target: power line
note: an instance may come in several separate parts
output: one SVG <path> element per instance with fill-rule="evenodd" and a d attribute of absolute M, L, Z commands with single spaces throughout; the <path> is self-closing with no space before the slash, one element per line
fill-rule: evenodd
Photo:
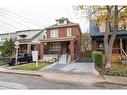
<path fill-rule="evenodd" d="M 67 11 L 72 21 L 72 19 L 71 14 L 67 6 L 66 7 Z"/>
<path fill-rule="evenodd" d="M 31 28 L 31 27 L 28 26 L 16 21 L 17 20 L 14 20 L 6 16 L 6 19 L 11 20 L 11 21 L 16 23 L 20 25 L 24 25 L 23 26 Z M 0 16 L 5 17 L 5 16 L 0 14 Z M 1 12 L 0 11 L 0 13 L 1 13 Z M 2 12 L 2 14 L 3 14 L 3 13 Z"/>
<path fill-rule="evenodd" d="M 6 12 L 8 14 L 9 13 L 16 16 L 16 17 L 21 19 L 28 23 L 34 24 L 34 25 L 41 26 L 40 24 L 42 23 L 35 21 L 29 18 L 25 18 L 22 16 L 16 14 L 10 11 L 0 8 L 0 10 Z M 41 23 L 39 24 L 37 23 Z M 35 23 L 33 23 L 33 22 L 34 22 Z"/>
<path fill-rule="evenodd" d="M 15 30 L 9 27 L 4 25 L 4 26 L 1 27 L 6 27 L 2 30 L 8 30 L 15 31 Z M 0 30 L 1 32 L 1 28 Z"/>
<path fill-rule="evenodd" d="M 0 22 L 1 22 L 5 24 L 14 28 L 15 30 L 15 28 L 19 29 L 19 28 L 12 25 L 4 21 L 0 20 Z"/>

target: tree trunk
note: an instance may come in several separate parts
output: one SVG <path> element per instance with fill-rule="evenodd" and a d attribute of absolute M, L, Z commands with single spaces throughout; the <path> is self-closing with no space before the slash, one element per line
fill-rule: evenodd
<path fill-rule="evenodd" d="M 115 6 L 114 12 L 115 10 L 114 17 L 114 30 L 113 28 L 114 32 L 113 30 L 111 37 L 109 41 L 108 53 L 108 57 L 106 65 L 106 68 L 110 68 L 111 67 L 112 59 L 112 58 L 113 44 L 116 37 L 116 35 L 118 28 L 118 6 Z"/>
<path fill-rule="evenodd" d="M 107 8 L 108 13 L 106 19 L 106 24 L 104 38 L 104 45 L 105 59 L 105 64 L 106 66 L 108 62 L 109 64 L 109 58 L 110 60 L 109 56 L 109 52 L 110 54 L 109 50 L 108 46 L 109 48 L 109 41 L 108 43 L 109 36 L 108 35 L 110 31 L 110 25 L 109 27 L 110 23 L 111 10 L 110 6 L 106 6 Z"/>

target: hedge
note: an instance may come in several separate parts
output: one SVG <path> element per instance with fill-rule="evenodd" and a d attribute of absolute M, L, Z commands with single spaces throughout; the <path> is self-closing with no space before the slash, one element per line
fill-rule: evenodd
<path fill-rule="evenodd" d="M 92 54 L 92 58 L 94 62 L 97 67 L 102 67 L 103 65 L 103 53 L 98 51 L 94 51 Z"/>

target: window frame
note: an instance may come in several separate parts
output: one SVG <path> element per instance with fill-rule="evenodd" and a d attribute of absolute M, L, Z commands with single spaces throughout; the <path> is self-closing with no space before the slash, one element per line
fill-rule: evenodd
<path fill-rule="evenodd" d="M 54 29 L 50 30 L 50 36 L 51 38 L 58 37 L 58 29 Z"/>
<path fill-rule="evenodd" d="M 64 24 L 64 20 L 59 20 L 59 24 Z"/>
<path fill-rule="evenodd" d="M 61 44 L 59 43 L 51 43 L 50 46 L 50 51 L 61 51 Z"/>
<path fill-rule="evenodd" d="M 72 35 L 72 30 L 70 26 L 68 29 L 67 27 L 67 37 L 73 36 Z"/>

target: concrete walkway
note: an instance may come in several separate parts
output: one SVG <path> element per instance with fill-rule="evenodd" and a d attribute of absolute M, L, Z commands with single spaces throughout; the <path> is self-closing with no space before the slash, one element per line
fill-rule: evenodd
<path fill-rule="evenodd" d="M 51 65 L 42 69 L 41 70 L 41 71 L 52 72 L 60 72 L 69 73 L 74 74 L 72 73 L 77 74 L 83 74 L 87 75 L 85 74 L 90 75 L 99 75 L 99 73 L 95 70 L 94 65 L 94 63 L 80 63 L 66 64 L 55 63 Z"/>
<path fill-rule="evenodd" d="M 67 82 L 76 82 L 80 83 L 79 82 L 87 84 L 85 83 L 87 83 L 91 84 L 103 82 L 107 82 L 111 83 L 122 84 L 127 85 L 127 79 L 126 77 L 122 77 L 108 76 L 103 76 L 103 77 L 99 75 L 93 75 L 77 74 L 71 74 L 63 73 L 53 72 L 39 71 L 35 71 L 19 70 L 14 70 L 6 68 L 1 68 L 0 66 L 0 73 L 3 73 L 16 74 L 26 75 L 37 76 L 43 77 L 47 79 L 57 80 Z"/>

